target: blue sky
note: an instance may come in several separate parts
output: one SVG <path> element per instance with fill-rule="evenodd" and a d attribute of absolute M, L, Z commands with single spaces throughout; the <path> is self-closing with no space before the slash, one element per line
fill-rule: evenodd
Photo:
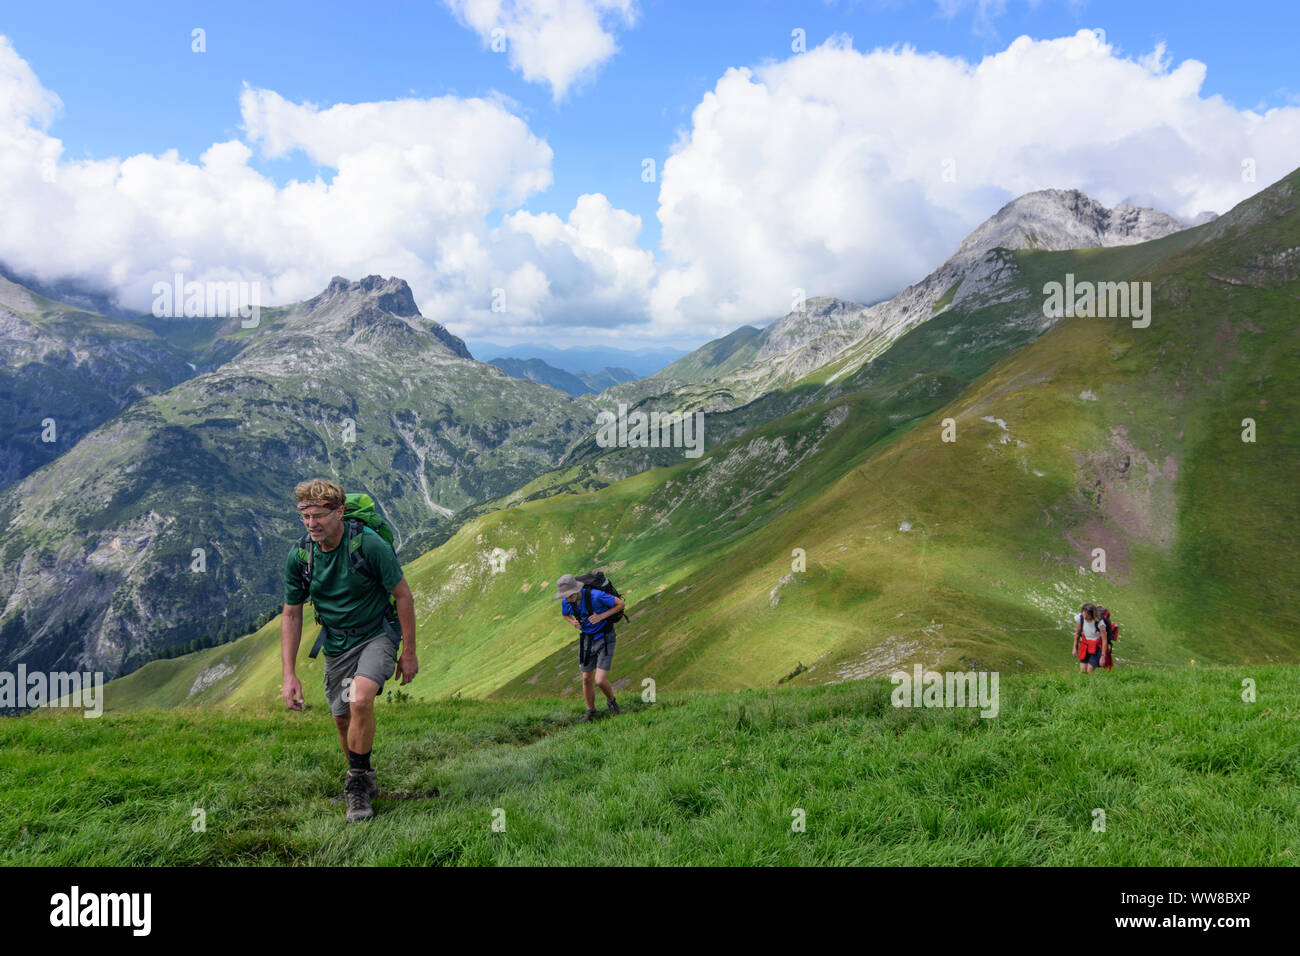
<path fill-rule="evenodd" d="M 659 183 L 642 182 L 642 159 L 652 156 L 660 168 L 678 139 L 691 135 L 691 113 L 728 69 L 791 59 L 791 30 L 802 28 L 810 51 L 835 34 L 849 34 L 858 53 L 901 45 L 975 63 L 999 53 L 1022 33 L 1036 40 L 1069 37 L 1084 28 L 1102 28 L 1115 58 L 1137 59 L 1162 43 L 1173 66 L 1192 58 L 1208 66 L 1198 97 L 1220 96 L 1238 112 L 1300 104 L 1294 57 L 1300 5 L 1285 3 L 985 2 L 683 3 L 639 0 L 631 23 L 612 15 L 603 20 L 619 50 L 557 101 L 551 84 L 527 80 L 443 4 L 400 2 L 358 6 L 324 2 L 235 2 L 219 4 L 54 2 L 8 7 L 0 15 L 0 31 L 62 108 L 44 132 L 61 141 L 63 162 L 178 151 L 180 159 L 194 164 L 213 143 L 243 138 L 240 95 L 245 85 L 317 107 L 445 96 L 493 97 L 551 149 L 551 185 L 512 209 L 492 208 L 485 217 L 489 230 L 516 209 L 568 217 L 580 195 L 600 193 L 612 207 L 641 217 L 640 245 L 662 266 Z M 255 149 L 247 165 L 279 185 L 334 173 L 298 151 L 273 159 Z M 715 325 L 697 323 L 699 335 L 668 322 L 669 344 L 693 344 L 736 320 L 723 314 Z M 955 236 L 979 222 L 978 201 L 956 213 Z M 984 184 L 980 202 L 991 204 L 1017 190 L 1009 184 Z M 529 320 L 539 328 L 561 319 L 559 302 Z M 191 52 L 191 29 L 205 30 L 206 53 Z M 861 288 L 825 290 L 834 294 L 865 293 Z M 652 321 L 641 330 L 656 339 Z M 482 325 L 464 329 L 481 337 Z"/>

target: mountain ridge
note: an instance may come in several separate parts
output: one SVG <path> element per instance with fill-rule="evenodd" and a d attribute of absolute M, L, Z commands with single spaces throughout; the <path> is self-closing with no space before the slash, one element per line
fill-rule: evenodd
<path fill-rule="evenodd" d="M 953 254 L 923 278 L 905 287 L 888 300 L 868 306 L 829 296 L 815 296 L 750 337 L 742 335 L 744 327 L 705 345 L 673 365 L 690 371 L 689 378 L 677 382 L 688 404 L 706 389 L 734 409 L 777 388 L 788 387 L 822 369 L 833 368 L 841 375 L 860 367 L 908 329 L 966 297 L 988 298 L 1015 265 L 997 250 L 1035 248 L 1058 250 L 1135 244 L 1188 229 L 1184 223 L 1157 210 L 1120 204 L 1110 210 L 1080 191 L 1051 189 L 1031 192 L 1010 201 L 968 234 Z M 670 366 L 649 380 L 613 391 L 617 398 L 635 401 L 655 397 L 655 389 L 671 385 Z M 739 349 L 727 340 L 739 335 L 758 347 L 740 363 L 723 364 Z"/>

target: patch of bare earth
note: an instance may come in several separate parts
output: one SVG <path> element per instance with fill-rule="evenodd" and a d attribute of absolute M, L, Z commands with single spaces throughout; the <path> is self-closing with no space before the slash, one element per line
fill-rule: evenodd
<path fill-rule="evenodd" d="M 1093 550 L 1101 547 L 1105 553 L 1105 569 L 1108 574 L 1121 583 L 1128 583 L 1129 564 L 1128 557 L 1128 545 L 1124 538 L 1099 518 L 1093 518 L 1081 529 L 1067 534 L 1066 539 L 1074 550 L 1074 555 L 1080 567 L 1091 569 L 1094 561 Z"/>
<path fill-rule="evenodd" d="M 1122 563 L 1126 561 L 1127 550 L 1119 537 L 1138 538 L 1168 551 L 1175 535 L 1177 510 L 1174 489 L 1180 464 L 1173 455 L 1154 459 L 1130 440 L 1124 426 L 1113 426 L 1110 438 L 1112 450 L 1099 452 L 1090 451 L 1074 456 L 1083 476 L 1082 492 L 1102 514 L 1069 540 L 1075 546 L 1084 545 L 1089 553 L 1092 547 L 1106 547 L 1099 539 L 1095 545 L 1089 543 L 1096 536 L 1110 538 Z M 1113 552 L 1107 547 L 1108 568 Z M 1116 569 L 1128 568 L 1125 562 Z"/>

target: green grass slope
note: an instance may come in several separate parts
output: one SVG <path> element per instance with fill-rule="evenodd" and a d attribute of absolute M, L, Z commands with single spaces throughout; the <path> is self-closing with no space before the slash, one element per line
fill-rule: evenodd
<path fill-rule="evenodd" d="M 976 710 L 891 707 L 891 684 L 878 678 L 829 687 L 661 695 L 654 704 L 625 695 L 623 716 L 578 726 L 572 700 L 380 702 L 374 759 L 382 791 L 442 794 L 431 800 L 376 799 L 376 817 L 363 826 L 346 826 L 343 807 L 328 801 L 341 788 L 344 760 L 318 691 L 305 712 L 111 711 L 96 719 L 49 711 L 0 722 L 0 858 L 3 865 L 587 865 L 595 858 L 608 865 L 1295 865 L 1300 839 L 1300 760 L 1292 743 L 1300 708 L 1300 668 L 1130 668 L 1107 675 L 1003 675 L 997 717 L 981 718 Z M 1246 678 L 1256 682 L 1256 703 L 1241 699 Z M 1105 714 L 1105 732 L 1080 734 Z M 194 831 L 195 810 L 203 810 L 205 829 Z"/>
<path fill-rule="evenodd" d="M 729 334 L 706 344 L 666 366 L 649 378 L 680 382 L 700 382 L 719 377 L 750 361 L 757 355 L 764 338 L 764 332 L 751 326 L 742 326 Z"/>
<path fill-rule="evenodd" d="M 280 620 L 278 616 L 256 632 L 229 644 L 207 649 L 177 658 L 152 661 L 140 669 L 106 685 L 108 707 L 129 701 L 132 708 L 154 708 L 220 706 L 242 685 L 264 689 L 260 696 L 260 703 L 272 703 L 277 700 L 281 673 L 280 654 Z M 324 681 L 319 671 L 320 657 L 315 663 L 306 658 L 318 630 L 309 612 L 304 627 L 302 662 L 298 669 L 305 685 L 315 665 L 318 680 Z M 235 696 L 241 707 L 250 699 L 245 695 Z"/>

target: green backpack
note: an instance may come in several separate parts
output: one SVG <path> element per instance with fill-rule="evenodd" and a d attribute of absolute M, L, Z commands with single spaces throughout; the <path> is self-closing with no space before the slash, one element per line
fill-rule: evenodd
<path fill-rule="evenodd" d="M 378 582 L 380 576 L 370 567 L 362 549 L 363 528 L 367 527 L 374 531 L 392 548 L 394 539 L 391 525 L 376 509 L 373 499 L 363 492 L 345 495 L 344 521 L 345 531 L 344 545 L 347 549 L 350 570 Z M 310 588 L 312 577 L 314 549 L 310 534 L 306 533 L 298 540 L 297 549 L 303 586 L 310 602 Z M 369 629 L 382 625 L 394 643 L 400 643 L 400 630 L 393 627 L 396 622 L 395 600 L 390 593 L 388 611 L 378 620 L 365 626 Z M 308 657 L 316 658 L 325 641 L 328 628 L 321 620 L 313 605 L 314 620 L 322 628 Z"/>

